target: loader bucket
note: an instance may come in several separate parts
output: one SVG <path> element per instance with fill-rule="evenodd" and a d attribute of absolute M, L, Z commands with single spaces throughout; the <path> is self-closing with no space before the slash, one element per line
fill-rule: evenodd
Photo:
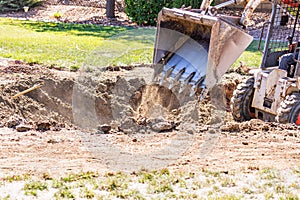
<path fill-rule="evenodd" d="M 162 84 L 168 83 L 171 89 L 175 83 L 182 85 L 179 88 L 190 87 L 194 90 L 198 88 L 204 88 L 211 89 L 221 78 L 228 69 L 247 47 L 251 42 L 253 38 L 249 35 L 234 25 L 239 19 L 226 16 L 220 17 L 216 17 L 179 9 L 173 9 L 163 8 L 158 17 L 158 22 L 153 62 L 155 71 L 154 74 L 154 79 Z"/>

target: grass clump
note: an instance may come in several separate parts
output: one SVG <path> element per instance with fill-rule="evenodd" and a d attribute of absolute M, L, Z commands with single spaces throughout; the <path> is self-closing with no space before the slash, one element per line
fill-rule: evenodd
<path fill-rule="evenodd" d="M 65 187 L 59 188 L 59 189 L 54 195 L 55 198 L 58 199 L 65 198 L 70 199 L 74 199 L 75 197 L 75 195 L 71 192 L 69 188 L 64 186 Z"/>
<path fill-rule="evenodd" d="M 10 199 L 10 195 L 8 195 L 2 198 L 0 198 L 0 200 L 9 200 Z"/>
<path fill-rule="evenodd" d="M 158 171 L 152 171 L 153 177 L 149 183 L 148 184 L 148 189 L 150 193 L 161 193 L 172 192 L 174 191 L 173 186 L 174 184 L 178 183 L 178 180 L 172 175 L 171 174 L 169 170 L 165 168 Z"/>
<path fill-rule="evenodd" d="M 147 198 L 143 197 L 143 196 L 139 191 L 134 189 L 135 190 L 127 190 L 115 191 L 114 196 L 115 194 L 116 198 L 125 199 L 131 199 L 140 200 L 144 200 Z"/>
<path fill-rule="evenodd" d="M 279 200 L 299 200 L 299 197 L 297 195 L 293 194 L 289 194 L 279 197 Z"/>
<path fill-rule="evenodd" d="M 47 190 L 48 188 L 48 187 L 47 183 L 39 181 L 32 181 L 30 182 L 25 184 L 24 188 L 23 188 L 25 192 L 25 195 L 30 195 L 37 196 L 37 192 L 38 190 L 40 191 Z"/>
<path fill-rule="evenodd" d="M 80 194 L 81 192 L 80 197 L 88 199 L 91 199 L 95 197 L 95 192 L 94 191 L 89 189 L 85 187 L 82 189 L 81 188 Z"/>
<path fill-rule="evenodd" d="M 54 179 L 52 181 L 52 188 L 60 188 L 64 186 L 65 186 L 64 182 Z"/>
<path fill-rule="evenodd" d="M 80 180 L 89 180 L 94 178 L 99 176 L 97 175 L 99 174 L 92 172 L 82 172 L 78 174 L 69 174 L 68 176 L 61 178 L 61 181 L 64 182 L 72 182 Z"/>
<path fill-rule="evenodd" d="M 225 194 L 227 195 L 218 196 L 215 198 L 213 199 L 218 200 L 239 200 L 244 199 L 240 196 L 238 196 L 231 194 Z"/>
<path fill-rule="evenodd" d="M 274 169 L 272 168 L 265 168 L 261 170 L 260 173 L 262 179 L 272 180 L 275 179 L 279 178 L 278 172 Z"/>
<path fill-rule="evenodd" d="M 21 175 L 16 175 L 8 176 L 3 179 L 5 181 L 12 182 L 17 181 L 21 181 L 29 179 L 29 178 L 32 176 L 28 174 L 25 174 Z"/>
<path fill-rule="evenodd" d="M 227 177 L 225 178 L 221 181 L 221 186 L 224 187 L 232 187 L 236 186 L 236 184 L 234 180 L 230 178 Z"/>
<path fill-rule="evenodd" d="M 110 192 L 118 190 L 124 190 L 128 188 L 128 176 L 125 174 L 121 172 L 119 172 L 115 174 L 113 173 L 109 173 L 105 175 L 106 179 L 102 180 L 102 181 L 99 187 L 100 190 L 104 190 Z"/>

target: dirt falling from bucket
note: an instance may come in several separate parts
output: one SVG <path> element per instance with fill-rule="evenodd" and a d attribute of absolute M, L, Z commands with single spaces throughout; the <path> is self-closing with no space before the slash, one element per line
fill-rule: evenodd
<path fill-rule="evenodd" d="M 135 104 L 131 106 L 136 110 L 138 114 L 147 118 L 161 118 L 167 119 L 173 110 L 178 109 L 180 105 L 178 100 L 176 96 L 171 91 L 164 87 L 157 85 L 147 85 L 142 87 L 140 91 L 136 93 L 139 97 L 138 100 L 134 100 Z M 136 96 L 133 98 L 137 99 Z"/>

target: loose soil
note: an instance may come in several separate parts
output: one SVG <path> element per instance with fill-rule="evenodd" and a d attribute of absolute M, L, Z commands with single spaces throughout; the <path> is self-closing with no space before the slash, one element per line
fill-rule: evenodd
<path fill-rule="evenodd" d="M 258 120 L 239 123 L 232 120 L 229 111 L 228 102 L 235 87 L 245 76 L 232 72 L 225 75 L 220 85 L 221 91 L 225 96 L 224 101 L 219 103 L 224 105 L 224 109 L 218 110 L 217 104 L 211 101 L 212 93 L 199 104 L 197 99 L 183 97 L 165 88 L 151 82 L 153 69 L 149 66 L 111 67 L 86 71 L 73 72 L 51 69 L 38 65 L 29 65 L 20 61 L 1 59 L 0 64 L 0 139 L 1 143 L 0 164 L 0 177 L 15 174 L 21 174 L 28 173 L 36 175 L 46 173 L 56 176 L 83 171 L 132 171 L 144 168 L 152 169 L 167 167 L 173 170 L 200 170 L 207 169 L 221 171 L 250 170 L 268 167 L 274 167 L 283 170 L 299 164 L 300 154 L 299 127 L 289 124 L 268 123 Z M 38 84 L 42 86 L 16 98 L 13 96 Z"/>

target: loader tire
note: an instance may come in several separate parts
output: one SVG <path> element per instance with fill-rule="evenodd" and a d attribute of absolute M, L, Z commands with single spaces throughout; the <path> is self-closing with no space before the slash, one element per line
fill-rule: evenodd
<path fill-rule="evenodd" d="M 300 93 L 294 93 L 292 94 L 287 96 L 284 101 L 282 101 L 278 110 L 276 118 L 276 121 L 280 123 L 293 123 L 297 125 L 300 125 Z"/>
<path fill-rule="evenodd" d="M 234 91 L 233 96 L 231 99 L 231 109 L 232 115 L 234 119 L 235 120 L 240 122 L 249 120 L 255 118 L 255 109 L 251 106 L 253 98 L 254 92 L 254 76 L 243 81 L 238 85 L 236 90 Z"/>

